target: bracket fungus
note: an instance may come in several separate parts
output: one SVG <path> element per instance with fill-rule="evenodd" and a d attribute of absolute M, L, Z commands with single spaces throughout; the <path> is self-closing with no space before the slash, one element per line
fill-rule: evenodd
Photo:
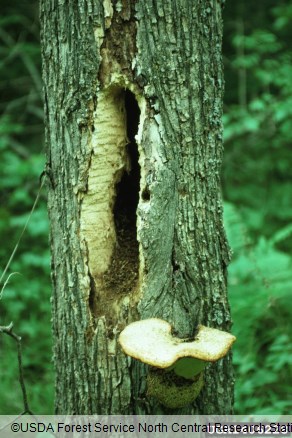
<path fill-rule="evenodd" d="M 147 380 L 148 386 L 148 395 L 156 397 L 162 404 L 169 408 L 177 408 L 185 406 L 196 399 L 203 386 L 203 370 L 208 362 L 215 362 L 226 355 L 236 339 L 233 335 L 223 331 L 199 325 L 194 340 L 173 337 L 171 325 L 166 321 L 156 318 L 135 321 L 124 328 L 119 337 L 119 343 L 126 354 L 142 362 L 151 366 Z"/>

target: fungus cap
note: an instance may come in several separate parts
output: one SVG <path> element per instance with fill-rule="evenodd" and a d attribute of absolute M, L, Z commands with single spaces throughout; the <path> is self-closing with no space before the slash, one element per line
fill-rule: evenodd
<path fill-rule="evenodd" d="M 236 339 L 233 335 L 223 331 L 199 325 L 197 333 L 193 341 L 187 341 L 173 336 L 171 332 L 173 327 L 167 322 L 157 318 L 152 318 L 134 322 L 125 327 L 119 337 L 119 342 L 124 352 L 130 356 L 147 364 L 159 368 L 167 368 L 173 365 L 179 359 L 185 357 L 191 357 L 205 361 L 209 361 L 213 362 L 225 356 Z"/>

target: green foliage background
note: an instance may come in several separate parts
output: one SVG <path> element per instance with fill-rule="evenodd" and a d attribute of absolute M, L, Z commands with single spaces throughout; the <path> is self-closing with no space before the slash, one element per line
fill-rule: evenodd
<path fill-rule="evenodd" d="M 224 55 L 226 87 L 224 111 L 225 137 L 225 157 L 222 180 L 225 203 L 225 222 L 228 236 L 233 252 L 233 259 L 229 269 L 229 292 L 234 324 L 233 331 L 238 339 L 233 349 L 236 378 L 236 413 L 263 414 L 289 414 L 292 408 L 292 315 L 291 304 L 292 281 L 291 258 L 292 242 L 291 163 L 292 121 L 292 69 L 291 36 L 292 1 L 267 0 L 265 3 L 241 0 L 237 2 L 227 2 L 224 14 L 225 30 L 223 51 Z M 44 169 L 42 91 L 37 1 L 11 0 L 2 7 L 0 22 L 0 89 L 2 98 L 0 104 L 1 203 L 0 208 L 1 266 L 3 270 L 24 226 L 40 185 L 40 175 Z M 0 303 L 0 325 L 6 325 L 13 321 L 15 332 L 22 336 L 24 368 L 31 410 L 36 413 L 48 414 L 53 412 L 54 379 L 51 359 L 52 353 L 50 321 L 50 264 L 48 244 L 48 225 L 44 189 L 36 210 L 33 215 L 9 272 L 17 272 L 9 280 Z M 23 410 L 20 386 L 18 381 L 16 346 L 11 338 L 1 335 L 0 340 L 0 368 L 1 384 L 0 414 L 16 414 Z"/>
<path fill-rule="evenodd" d="M 1 159 L 0 174 L 0 228 L 1 244 L 0 249 L 1 271 L 4 269 L 28 217 L 40 186 L 40 175 L 44 168 L 43 121 L 42 85 L 37 1 L 25 0 L 19 1 L 11 0 L 1 5 L 0 28 L 0 152 Z M 50 260 L 48 244 L 48 225 L 45 190 L 43 190 L 37 207 L 31 219 L 8 273 L 17 272 L 10 279 L 4 291 L 0 305 L 0 325 L 7 325 L 13 320 L 15 333 L 22 337 L 23 363 L 28 395 L 32 411 L 38 413 L 53 413 L 54 380 L 52 362 L 52 346 L 50 322 Z M 16 342 L 11 337 L 0 335 L 0 385 L 1 389 L 0 406 L 0 414 L 16 414 L 24 411 L 18 377 Z"/>
<path fill-rule="evenodd" d="M 225 22 L 224 54 L 226 88 L 224 114 L 225 136 L 225 159 L 223 169 L 223 191 L 225 202 L 225 222 L 230 244 L 233 250 L 233 258 L 229 270 L 229 294 L 234 325 L 233 330 L 238 339 L 234 347 L 234 358 L 236 377 L 235 411 L 239 414 L 290 414 L 292 407 L 292 268 L 291 258 L 292 242 L 292 187 L 291 183 L 292 103 L 292 68 L 291 35 L 292 3 L 280 1 L 248 2 L 227 2 L 224 16 Z"/>

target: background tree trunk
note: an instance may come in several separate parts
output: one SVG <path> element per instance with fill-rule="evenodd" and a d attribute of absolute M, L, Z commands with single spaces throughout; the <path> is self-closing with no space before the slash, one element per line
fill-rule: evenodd
<path fill-rule="evenodd" d="M 220 1 L 164 0 L 135 1 L 83 0 L 72 2 L 41 0 L 43 72 L 45 87 L 46 128 L 52 256 L 54 357 L 56 372 L 56 412 L 71 414 L 107 413 L 112 414 L 172 413 L 145 395 L 147 368 L 124 355 L 117 342 L 119 333 L 131 321 L 155 316 L 163 318 L 172 324 L 179 336 L 192 336 L 198 323 L 227 330 L 231 327 L 226 292 L 226 267 L 229 261 L 229 252 L 222 222 L 222 203 L 220 195 L 220 168 L 222 156 L 222 101 L 223 85 L 221 51 L 222 22 Z M 233 385 L 231 361 L 229 356 L 207 369 L 202 393 L 194 404 L 180 409 L 176 413 L 232 413 Z"/>

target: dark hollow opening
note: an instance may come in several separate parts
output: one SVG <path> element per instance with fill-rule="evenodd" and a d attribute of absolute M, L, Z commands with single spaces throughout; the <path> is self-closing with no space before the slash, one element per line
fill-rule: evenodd
<path fill-rule="evenodd" d="M 126 147 L 126 151 L 129 162 L 129 170 L 124 172 L 120 181 L 116 186 L 116 199 L 114 209 L 114 214 L 117 236 L 119 242 L 121 231 L 123 235 L 125 231 L 135 232 L 135 239 L 136 237 L 136 214 L 139 198 L 140 176 L 140 172 L 138 149 L 135 138 L 138 131 L 140 112 L 138 104 L 133 93 L 127 90 L 125 92 L 125 103 L 127 130 L 127 135 L 129 142 Z"/>
<path fill-rule="evenodd" d="M 147 188 L 143 189 L 142 194 L 142 199 L 145 201 L 149 201 L 150 199 L 150 193 L 148 188 L 146 187 Z"/>
<path fill-rule="evenodd" d="M 124 171 L 120 181 L 116 185 L 116 197 L 113 212 L 115 224 L 117 241 L 116 247 L 113 253 L 110 270 L 104 276 L 105 284 L 108 290 L 115 295 L 129 293 L 134 290 L 137 284 L 139 268 L 139 248 L 137 239 L 136 212 L 139 199 L 140 177 L 140 172 L 138 147 L 135 139 L 138 129 L 140 114 L 139 106 L 133 93 L 127 90 L 124 95 L 125 101 L 126 121 L 127 135 L 129 142 L 126 147 L 126 153 L 129 164 L 128 169 Z"/>

